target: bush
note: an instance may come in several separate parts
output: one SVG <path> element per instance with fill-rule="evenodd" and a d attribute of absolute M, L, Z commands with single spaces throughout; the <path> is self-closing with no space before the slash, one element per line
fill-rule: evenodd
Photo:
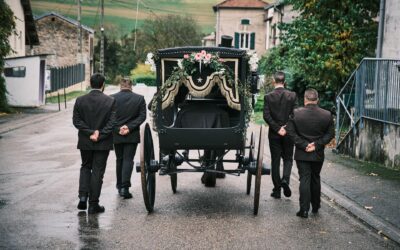
<path fill-rule="evenodd" d="M 138 76 L 134 77 L 134 81 L 137 83 L 143 83 L 148 86 L 156 86 L 156 77 L 154 76 L 148 75 L 144 75 L 146 76 Z"/>

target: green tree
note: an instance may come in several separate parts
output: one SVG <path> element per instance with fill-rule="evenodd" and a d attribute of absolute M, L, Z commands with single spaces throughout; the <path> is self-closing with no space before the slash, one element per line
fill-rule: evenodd
<path fill-rule="evenodd" d="M 137 36 L 137 40 L 136 51 L 138 59 L 143 62 L 148 52 L 153 52 L 158 49 L 183 46 L 196 46 L 201 45 L 201 41 L 202 37 L 201 28 L 193 18 L 187 16 L 167 15 L 168 16 L 157 17 L 145 20 L 142 26 L 138 31 Z"/>
<path fill-rule="evenodd" d="M 301 93 L 308 87 L 313 87 L 321 93 L 321 104 L 326 108 L 333 107 L 335 96 L 363 57 L 373 56 L 376 47 L 377 27 L 376 17 L 379 9 L 379 0 L 286 0 L 284 4 L 292 4 L 294 9 L 302 14 L 291 23 L 278 25 L 281 30 L 281 45 L 274 49 L 264 58 L 262 63 L 265 73 L 271 73 L 277 69 L 283 69 L 290 72 L 291 78 L 290 87 Z"/>
<path fill-rule="evenodd" d="M 117 75 L 121 74 L 120 68 L 119 70 L 121 51 L 121 46 L 117 40 L 113 39 L 109 39 L 106 35 L 104 38 L 104 67 L 105 71 L 104 73 L 108 82 L 113 82 Z M 96 71 L 98 72 L 100 68 L 100 43 L 101 43 L 100 39 L 98 39 L 98 43 L 95 47 L 95 59 L 96 63 L 95 70 Z"/>
<path fill-rule="evenodd" d="M 7 102 L 6 93 L 5 80 L 1 75 L 4 71 L 4 58 L 11 52 L 11 48 L 9 44 L 9 40 L 8 39 L 11 35 L 15 27 L 15 24 L 13 12 L 5 2 L 4 0 L 0 0 L 0 24 L 1 22 L 0 29 L 0 111 L 6 112 L 10 111 Z"/>

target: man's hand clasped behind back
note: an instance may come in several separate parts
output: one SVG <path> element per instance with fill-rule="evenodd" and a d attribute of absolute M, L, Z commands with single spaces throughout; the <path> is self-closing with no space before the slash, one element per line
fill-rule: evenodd
<path fill-rule="evenodd" d="M 311 143 L 309 143 L 306 148 L 305 151 L 309 153 L 315 151 L 315 143 L 313 142 Z"/>
<path fill-rule="evenodd" d="M 127 125 L 124 125 L 120 127 L 119 134 L 125 136 L 123 135 L 127 135 L 130 131 Z"/>
<path fill-rule="evenodd" d="M 287 126 L 285 125 L 286 126 L 282 126 L 278 132 L 279 135 L 281 136 L 285 136 L 287 132 L 286 131 L 285 127 Z"/>
<path fill-rule="evenodd" d="M 94 130 L 96 131 L 90 136 L 90 140 L 94 141 L 92 142 L 97 142 L 99 138 L 99 131 L 98 130 Z"/>

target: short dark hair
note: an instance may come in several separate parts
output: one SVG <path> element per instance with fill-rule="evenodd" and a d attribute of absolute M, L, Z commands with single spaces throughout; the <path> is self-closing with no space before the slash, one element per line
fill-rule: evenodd
<path fill-rule="evenodd" d="M 307 99 L 309 101 L 318 101 L 318 93 L 315 89 L 311 88 L 310 88 L 306 90 L 304 94 L 305 99 Z"/>
<path fill-rule="evenodd" d="M 277 83 L 283 83 L 281 84 L 285 83 L 285 73 L 282 71 L 276 71 L 274 75 L 274 81 Z"/>
<path fill-rule="evenodd" d="M 105 81 L 105 77 L 101 74 L 100 73 L 96 73 L 92 75 L 90 79 L 90 84 L 92 88 L 96 89 L 100 89 L 103 85 Z"/>

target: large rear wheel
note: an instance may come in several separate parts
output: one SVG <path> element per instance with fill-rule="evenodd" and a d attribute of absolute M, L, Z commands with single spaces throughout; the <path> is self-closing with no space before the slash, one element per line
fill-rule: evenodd
<path fill-rule="evenodd" d="M 152 212 L 154 208 L 155 196 L 156 183 L 155 172 L 151 166 L 154 165 L 155 156 L 154 155 L 154 147 L 150 127 L 147 122 L 142 128 L 141 133 L 140 163 L 141 169 L 141 180 L 143 196 L 145 205 L 148 212 Z"/>
<path fill-rule="evenodd" d="M 260 131 L 259 140 L 257 156 L 257 165 L 255 181 L 254 202 L 254 216 L 258 214 L 260 195 L 261 177 L 262 172 L 263 160 L 264 149 L 265 133 L 265 127 L 261 124 Z"/>
<path fill-rule="evenodd" d="M 249 161 L 250 163 L 254 161 L 254 148 L 255 150 L 254 141 L 254 135 L 252 131 L 251 135 L 249 149 Z M 247 185 L 246 194 L 249 195 L 251 190 L 252 176 L 251 172 L 249 171 L 247 171 Z"/>

